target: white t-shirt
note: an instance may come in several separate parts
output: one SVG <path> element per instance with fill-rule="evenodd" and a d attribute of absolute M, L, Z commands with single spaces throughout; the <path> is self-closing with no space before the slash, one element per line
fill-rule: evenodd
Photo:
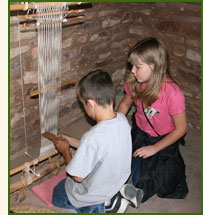
<path fill-rule="evenodd" d="M 69 199 L 73 206 L 78 207 L 83 207 L 102 203 L 112 198 L 120 189 L 127 180 L 131 172 L 131 157 L 132 153 L 131 132 L 131 128 L 125 116 L 121 113 L 117 113 L 117 117 L 111 120 L 105 120 L 100 122 L 84 134 L 80 142 L 80 145 L 70 163 L 67 165 L 66 170 L 70 175 L 80 177 L 85 179 L 80 183 L 74 181 L 71 177 L 67 177 L 65 185 L 66 192 Z"/>

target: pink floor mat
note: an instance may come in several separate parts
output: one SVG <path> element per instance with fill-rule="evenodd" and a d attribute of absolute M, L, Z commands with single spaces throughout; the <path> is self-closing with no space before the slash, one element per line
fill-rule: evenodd
<path fill-rule="evenodd" d="M 52 196 L 54 187 L 62 180 L 66 177 L 66 172 L 65 170 L 63 171 L 57 175 L 52 177 L 49 179 L 45 181 L 40 184 L 33 187 L 32 188 L 32 192 L 41 200 L 47 205 L 51 207 L 51 206 L 55 206 L 52 203 Z"/>

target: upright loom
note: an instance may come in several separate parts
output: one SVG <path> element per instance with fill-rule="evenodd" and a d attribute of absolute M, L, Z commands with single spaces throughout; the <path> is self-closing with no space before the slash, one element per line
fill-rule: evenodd
<path fill-rule="evenodd" d="M 62 27 L 62 23 L 68 23 L 74 20 L 81 19 L 85 16 L 77 14 L 83 12 L 84 9 L 69 10 L 69 6 L 76 5 L 87 4 L 84 2 L 41 2 L 31 3 L 25 2 L 27 3 L 15 4 L 10 4 L 10 11 L 28 10 L 28 15 L 18 16 L 19 19 L 31 20 L 32 22 L 21 24 L 19 22 L 19 26 L 24 27 L 34 25 L 37 27 L 38 35 L 38 90 L 29 93 L 31 97 L 38 95 L 39 101 L 40 123 L 41 133 L 50 132 L 53 136 L 57 135 L 58 127 L 59 111 L 61 87 L 75 83 L 75 80 L 68 80 L 62 83 L 61 82 L 61 61 Z M 53 168 L 48 167 L 45 169 L 40 169 L 39 173 L 35 173 L 30 167 L 49 158 L 59 153 L 57 152 L 53 144 L 46 135 L 41 136 L 41 141 L 40 156 L 32 161 L 10 171 L 10 176 L 11 176 L 23 170 L 27 176 L 10 186 L 10 192 L 13 192 L 21 188 L 25 185 L 28 185 L 33 182 L 49 173 Z M 60 158 L 57 165 L 64 165 L 64 160 Z M 26 125 L 25 116 L 25 108 L 23 107 L 24 115 L 24 125 Z M 35 10 L 35 13 L 29 14 L 29 10 Z M 74 17 L 67 17 L 71 14 L 76 14 Z M 25 150 L 25 154 L 29 155 L 27 151 L 27 144 Z M 26 132 L 26 126 L 25 127 L 25 138 L 27 141 Z M 23 106 L 24 106 L 24 98 L 23 100 Z M 21 75 L 22 77 L 22 70 Z"/>

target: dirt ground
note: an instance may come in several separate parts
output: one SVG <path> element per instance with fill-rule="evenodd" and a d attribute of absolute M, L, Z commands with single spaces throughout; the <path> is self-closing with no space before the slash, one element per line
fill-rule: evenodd
<path fill-rule="evenodd" d="M 189 129 L 188 133 L 185 138 L 186 142 L 186 146 L 181 146 L 180 149 L 186 165 L 186 173 L 187 181 L 189 189 L 189 193 L 185 199 L 181 200 L 167 199 L 163 199 L 159 198 L 155 195 L 147 201 L 141 205 L 139 209 L 137 209 L 130 207 L 127 209 L 126 213 L 201 213 L 201 131 L 194 129 Z M 54 213 L 74 213 L 73 211 L 69 210 L 62 209 L 57 207 L 49 207 L 44 204 L 41 200 L 32 193 L 31 188 L 35 185 L 53 176 L 49 175 L 27 187 L 25 199 L 21 202 L 16 202 L 18 191 L 14 193 L 10 194 L 10 206 L 16 205 L 20 206 L 25 205 L 36 207 L 50 208 Z M 82 118 L 67 127 L 67 131 L 61 131 L 62 133 L 66 133 L 73 136 L 80 138 L 85 131 L 89 129 L 91 125 L 87 121 L 86 119 Z M 16 177 L 11 177 L 10 183 L 16 180 L 18 176 L 14 176 Z M 65 166 L 61 167 L 61 171 L 64 170 Z"/>

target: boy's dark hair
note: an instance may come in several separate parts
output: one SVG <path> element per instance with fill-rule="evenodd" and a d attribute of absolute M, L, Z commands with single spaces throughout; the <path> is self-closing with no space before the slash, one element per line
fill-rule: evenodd
<path fill-rule="evenodd" d="M 116 92 L 111 78 L 109 74 L 108 73 L 101 70 L 96 70 L 89 73 L 80 80 L 78 86 L 78 94 L 81 99 L 87 104 L 87 100 L 90 99 L 94 100 L 98 105 L 105 106 L 114 103 L 115 97 Z"/>

